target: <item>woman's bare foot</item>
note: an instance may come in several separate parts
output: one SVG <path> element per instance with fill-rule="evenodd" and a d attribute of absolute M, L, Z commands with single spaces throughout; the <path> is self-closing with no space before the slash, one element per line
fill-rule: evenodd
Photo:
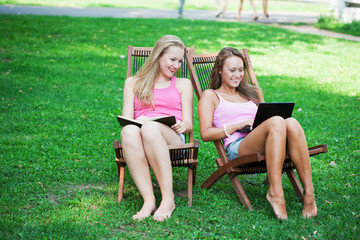
<path fill-rule="evenodd" d="M 156 206 L 155 201 L 148 201 L 147 203 L 146 201 L 140 211 L 133 215 L 133 220 L 137 220 L 140 221 L 148 217 L 156 210 Z"/>
<path fill-rule="evenodd" d="M 268 201 L 271 205 L 277 218 L 281 220 L 286 220 L 288 219 L 287 214 L 285 202 L 285 200 L 283 196 L 278 197 L 272 196 L 271 197 L 270 191 L 269 191 L 266 196 L 266 197 Z"/>
<path fill-rule="evenodd" d="M 153 219 L 157 221 L 163 221 L 167 219 L 168 218 L 170 218 L 175 208 L 175 203 L 173 199 L 172 200 L 165 201 L 167 200 L 162 200 L 162 201 L 159 207 L 154 214 Z"/>
<path fill-rule="evenodd" d="M 304 199 L 303 210 L 302 212 L 303 218 L 311 218 L 317 216 L 317 207 L 315 202 L 314 195 L 312 194 L 305 194 Z"/>
<path fill-rule="evenodd" d="M 240 14 L 237 14 L 236 19 L 240 19 Z"/>

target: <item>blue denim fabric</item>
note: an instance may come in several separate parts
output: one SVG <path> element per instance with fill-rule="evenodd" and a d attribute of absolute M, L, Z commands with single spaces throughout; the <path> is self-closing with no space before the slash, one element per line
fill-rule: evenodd
<path fill-rule="evenodd" d="M 239 157 L 238 152 L 239 146 L 241 142 L 242 142 L 245 137 L 241 137 L 239 138 L 227 146 L 226 151 L 226 153 L 228 160 L 232 160 L 238 157 Z"/>
<path fill-rule="evenodd" d="M 183 144 L 185 144 L 185 135 L 183 134 L 179 134 L 179 138 L 180 137 Z"/>

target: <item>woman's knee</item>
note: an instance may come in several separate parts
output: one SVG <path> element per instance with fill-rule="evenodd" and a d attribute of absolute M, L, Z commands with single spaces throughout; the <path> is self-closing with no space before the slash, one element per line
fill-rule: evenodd
<path fill-rule="evenodd" d="M 139 140 L 140 132 L 140 128 L 134 125 L 128 125 L 124 127 L 123 128 L 121 132 L 121 142 L 124 143 L 132 142 L 137 141 L 138 138 Z"/>
<path fill-rule="evenodd" d="M 159 126 L 159 123 L 152 121 L 148 121 L 142 125 L 140 132 L 141 132 L 142 139 L 145 141 L 153 141 L 161 137 L 161 130 Z"/>
<path fill-rule="evenodd" d="M 301 126 L 298 121 L 294 118 L 289 118 L 285 120 L 286 124 L 287 135 L 290 137 L 298 137 L 304 135 L 304 132 Z"/>
<path fill-rule="evenodd" d="M 282 117 L 278 116 L 273 116 L 275 117 L 272 117 L 267 120 L 268 124 L 268 126 L 269 132 L 273 132 L 279 134 L 285 134 L 286 132 L 286 125 L 285 121 Z"/>

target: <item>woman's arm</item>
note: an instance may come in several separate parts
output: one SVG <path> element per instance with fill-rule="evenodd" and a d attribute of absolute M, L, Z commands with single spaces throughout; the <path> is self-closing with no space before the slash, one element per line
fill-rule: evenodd
<path fill-rule="evenodd" d="M 123 101 L 122 116 L 129 118 L 134 119 L 134 98 L 135 96 L 133 88 L 134 84 L 134 77 L 129 77 L 125 82 L 123 92 Z"/>
<path fill-rule="evenodd" d="M 205 90 L 207 91 L 204 91 L 199 101 L 198 106 L 199 121 L 200 125 L 200 130 L 201 138 L 205 141 L 212 141 L 221 139 L 225 137 L 226 137 L 222 128 L 215 128 L 213 125 L 213 120 L 214 112 L 216 108 L 219 103 L 219 99 L 218 98 L 214 92 L 210 90 Z"/>
<path fill-rule="evenodd" d="M 193 88 L 191 83 L 190 80 L 183 78 L 179 79 L 177 79 L 177 83 L 176 85 L 179 90 L 181 94 L 182 114 L 182 123 L 184 124 L 182 131 L 178 132 L 179 133 L 189 133 L 192 131 L 193 127 Z M 180 122 L 179 125 L 183 125 Z"/>

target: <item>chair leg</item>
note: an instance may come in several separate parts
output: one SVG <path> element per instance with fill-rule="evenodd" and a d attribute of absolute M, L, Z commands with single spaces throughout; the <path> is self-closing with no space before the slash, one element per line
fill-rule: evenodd
<path fill-rule="evenodd" d="M 188 207 L 191 207 L 192 205 L 192 195 L 193 179 L 193 170 L 190 166 L 188 169 Z"/>
<path fill-rule="evenodd" d="M 227 173 L 238 197 L 243 205 L 249 210 L 253 210 L 251 203 L 247 197 L 247 196 L 244 190 L 243 189 L 241 184 L 237 176 L 234 177 L 230 172 Z M 219 167 L 223 166 L 223 165 L 220 160 L 221 159 L 216 159 L 216 162 Z"/>
<path fill-rule="evenodd" d="M 265 180 L 264 179 L 263 184 L 268 185 L 269 185 L 269 182 L 268 175 Z"/>
<path fill-rule="evenodd" d="M 231 174 L 228 174 L 228 175 L 235 190 L 238 197 L 243 205 L 249 210 L 253 210 L 253 208 L 250 202 L 245 193 L 239 180 L 236 176 L 234 177 L 231 176 Z"/>
<path fill-rule="evenodd" d="M 292 170 L 286 170 L 286 173 L 297 195 L 301 203 L 302 201 L 303 203 L 304 196 L 303 189 L 294 171 Z"/>
<path fill-rule="evenodd" d="M 193 187 L 195 185 L 196 181 L 196 168 L 197 166 L 196 165 L 192 167 L 193 177 Z"/>
<path fill-rule="evenodd" d="M 118 198 L 118 203 L 122 202 L 123 198 L 124 189 L 124 185 L 125 169 L 125 165 L 120 165 L 119 170 L 119 181 Z"/>

